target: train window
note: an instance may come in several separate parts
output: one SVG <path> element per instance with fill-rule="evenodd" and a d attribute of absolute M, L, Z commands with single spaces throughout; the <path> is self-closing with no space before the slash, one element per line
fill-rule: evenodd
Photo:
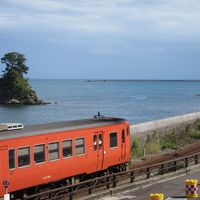
<path fill-rule="evenodd" d="M 97 149 L 97 135 L 94 135 L 93 138 L 93 145 L 95 152 Z"/>
<path fill-rule="evenodd" d="M 130 131 L 128 126 L 127 129 L 127 135 L 129 135 L 129 131 Z"/>
<path fill-rule="evenodd" d="M 123 129 L 122 134 L 122 143 L 125 143 L 125 131 Z"/>
<path fill-rule="evenodd" d="M 49 155 L 48 153 L 49 157 L 49 161 L 50 161 L 54 160 L 59 159 L 59 142 L 55 142 L 53 143 L 49 143 L 49 153 L 48 151 Z"/>
<path fill-rule="evenodd" d="M 63 150 L 62 148 L 63 156 L 64 157 L 68 157 L 72 156 L 72 140 L 66 140 L 64 141 L 63 142 L 63 148 L 62 146 Z"/>
<path fill-rule="evenodd" d="M 102 148 L 102 141 L 103 143 L 102 138 L 102 134 L 99 134 L 99 148 Z"/>
<path fill-rule="evenodd" d="M 110 134 L 110 148 L 117 147 L 118 146 L 117 137 L 117 132 L 113 132 L 111 133 Z"/>
<path fill-rule="evenodd" d="M 14 149 L 10 149 L 9 152 L 9 169 L 14 169 L 15 167 L 15 150 Z"/>
<path fill-rule="evenodd" d="M 40 163 L 45 162 L 45 145 L 43 144 L 41 145 L 35 145 L 34 148 L 34 162 L 36 163 Z"/>
<path fill-rule="evenodd" d="M 85 139 L 84 138 L 80 138 L 75 140 L 76 150 L 76 155 L 84 154 L 85 152 Z"/>
<path fill-rule="evenodd" d="M 24 148 L 19 148 L 18 151 L 18 167 L 21 167 L 30 165 L 30 147 L 22 147 Z"/>

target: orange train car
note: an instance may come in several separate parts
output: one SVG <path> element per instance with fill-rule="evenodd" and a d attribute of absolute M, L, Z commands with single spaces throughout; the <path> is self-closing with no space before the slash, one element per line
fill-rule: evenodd
<path fill-rule="evenodd" d="M 5 131 L 0 131 L 0 197 L 5 194 L 5 188 L 3 183 L 8 185 L 7 192 L 12 194 L 12 199 L 16 199 L 23 195 L 30 194 L 49 188 L 54 188 L 74 183 L 108 173 L 118 172 L 126 169 L 130 156 L 130 125 L 128 121 L 124 119 L 118 118 L 95 116 L 94 118 L 53 123 L 38 125 L 28 126 L 21 130 Z"/>

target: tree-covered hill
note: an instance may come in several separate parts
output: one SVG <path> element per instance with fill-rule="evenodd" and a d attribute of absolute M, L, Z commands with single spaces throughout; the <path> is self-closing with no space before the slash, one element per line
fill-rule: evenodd
<path fill-rule="evenodd" d="M 35 91 L 32 89 L 28 82 L 28 79 L 24 78 L 24 74 L 28 74 L 29 67 L 25 65 L 26 60 L 25 56 L 23 54 L 16 52 L 12 52 L 5 54 L 1 59 L 1 63 L 6 65 L 5 66 L 5 70 L 4 70 L 1 78 L 0 79 L 0 104 L 25 104 L 29 105 L 46 104 L 46 102 L 38 98 Z"/>

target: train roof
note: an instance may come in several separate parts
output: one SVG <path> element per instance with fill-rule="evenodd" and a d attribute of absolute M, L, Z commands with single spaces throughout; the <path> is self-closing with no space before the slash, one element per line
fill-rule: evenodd
<path fill-rule="evenodd" d="M 60 132 L 64 131 L 77 130 L 89 128 L 92 128 L 111 125 L 118 124 L 125 122 L 126 120 L 121 118 L 103 117 L 99 117 L 95 118 L 85 119 L 68 121 L 49 123 L 45 124 L 35 125 L 25 126 L 25 128 L 20 130 L 5 131 L 1 131 L 0 134 L 0 140 L 4 140 L 16 138 L 31 136 L 46 134 Z"/>

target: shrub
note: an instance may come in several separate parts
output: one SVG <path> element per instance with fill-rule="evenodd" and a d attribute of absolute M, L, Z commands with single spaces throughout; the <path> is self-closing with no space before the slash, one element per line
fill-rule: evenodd
<path fill-rule="evenodd" d="M 161 150 L 170 149 L 177 149 L 177 145 L 171 142 L 167 141 L 162 141 L 161 144 Z"/>
<path fill-rule="evenodd" d="M 152 154 L 156 152 L 160 151 L 160 141 L 158 137 L 156 132 L 155 132 L 151 135 L 152 136 L 148 135 L 145 146 L 144 146 L 146 154 Z"/>
<path fill-rule="evenodd" d="M 140 157 L 141 155 L 141 148 L 139 142 L 137 138 L 135 138 L 132 140 L 131 149 L 131 153 L 133 156 Z"/>

